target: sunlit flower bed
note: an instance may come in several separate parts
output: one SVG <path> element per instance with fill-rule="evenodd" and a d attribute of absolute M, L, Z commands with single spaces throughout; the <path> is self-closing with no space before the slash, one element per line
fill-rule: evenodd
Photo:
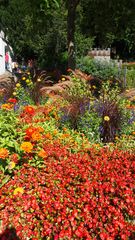
<path fill-rule="evenodd" d="M 52 104 L 51 101 L 41 106 L 18 106 L 17 102 L 14 98 L 9 100 L 1 106 L 0 131 L 1 129 L 0 146 L 0 235 L 0 239 L 20 239 L 25 240 L 29 239 L 38 240 L 46 239 L 51 240 L 73 239 L 100 240 L 131 239 L 135 230 L 134 221 L 134 204 L 135 200 L 134 195 L 134 183 L 135 154 L 131 152 L 122 151 L 117 148 L 117 144 L 113 143 L 103 146 L 103 144 L 92 143 L 81 133 L 66 127 L 59 126 L 60 115 L 59 114 L 59 104 Z M 108 123 L 111 119 L 106 114 L 104 121 Z"/>

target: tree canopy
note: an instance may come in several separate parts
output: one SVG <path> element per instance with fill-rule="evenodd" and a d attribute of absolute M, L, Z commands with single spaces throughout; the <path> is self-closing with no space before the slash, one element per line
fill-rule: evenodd
<path fill-rule="evenodd" d="M 118 47 L 119 51 L 119 54 L 127 53 L 127 56 L 122 57 L 128 57 L 134 53 L 135 45 L 135 17 L 134 13 L 135 7 L 135 1 L 133 0 L 86 0 L 39 0 L 0 0 L 0 29 L 4 31 L 5 35 L 13 49 L 16 56 L 25 58 L 26 59 L 33 57 L 37 59 L 40 66 L 45 67 L 55 67 L 64 66 L 67 62 L 68 57 L 70 64 L 75 56 L 75 49 L 76 51 L 76 57 L 80 57 L 80 55 L 86 54 L 87 51 L 92 45 L 96 47 Z M 72 45 L 72 43 L 74 48 L 71 55 L 71 49 L 68 47 Z"/>

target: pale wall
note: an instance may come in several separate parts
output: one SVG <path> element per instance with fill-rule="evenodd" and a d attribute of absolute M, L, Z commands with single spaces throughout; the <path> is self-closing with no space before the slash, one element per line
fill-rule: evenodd
<path fill-rule="evenodd" d="M 3 33 L 1 31 L 0 36 L 0 75 L 5 73 L 5 46 L 6 44 L 5 43 L 1 37 L 3 37 Z"/>

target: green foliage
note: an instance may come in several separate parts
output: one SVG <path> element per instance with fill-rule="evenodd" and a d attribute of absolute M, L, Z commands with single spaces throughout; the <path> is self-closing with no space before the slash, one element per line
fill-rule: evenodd
<path fill-rule="evenodd" d="M 135 68 L 129 68 L 131 69 L 127 69 L 126 76 L 126 87 L 127 89 L 134 88 L 135 88 Z"/>
<path fill-rule="evenodd" d="M 18 122 L 17 118 L 17 114 L 12 110 L 9 111 L 2 109 L 0 111 L 0 147 L 7 148 L 12 152 L 15 151 L 15 152 L 19 152 L 19 141 L 20 141 L 22 137 L 21 132 L 19 134 L 16 130 L 18 127 L 19 120 Z"/>
<path fill-rule="evenodd" d="M 75 36 L 76 48 L 76 61 L 78 62 L 80 58 L 87 55 L 88 51 L 92 48 L 94 40 L 95 39 L 91 37 L 87 37 L 81 33 L 77 31 Z"/>
<path fill-rule="evenodd" d="M 87 73 L 98 78 L 105 80 L 111 79 L 115 79 L 119 77 L 119 70 L 117 65 L 113 61 L 109 62 L 105 61 L 101 61 L 93 59 L 88 56 L 84 56 L 86 57 L 81 58 L 78 64 L 78 68 Z"/>
<path fill-rule="evenodd" d="M 99 117 L 98 113 L 92 108 L 93 109 L 89 108 L 91 109 L 87 110 L 84 114 L 79 116 L 78 121 L 77 127 L 78 131 L 79 131 L 85 134 L 85 135 L 91 143 L 99 143 L 101 141 L 100 136 L 100 131 L 101 119 L 102 121 L 101 117 Z"/>
<path fill-rule="evenodd" d="M 79 78 L 77 78 L 73 76 L 73 77 L 71 78 L 72 84 L 68 92 L 68 95 L 72 97 L 90 97 L 91 95 L 90 87 L 86 82 L 86 81 Z"/>
<path fill-rule="evenodd" d="M 135 30 L 134 11 L 135 5 L 135 1 L 133 0 L 130 1 L 126 0 L 122 0 L 116 1 L 114 0 L 110 1 L 106 0 L 98 1 L 88 0 L 84 0 L 86 1 L 81 1 L 81 30 L 86 34 L 92 36 L 96 36 L 95 43 L 96 47 L 106 47 L 111 46 L 111 44 L 121 43 L 122 44 L 124 43 L 125 48 L 124 49 L 124 54 L 128 48 L 128 52 L 134 51 L 135 41 L 134 43 Z M 122 50 L 121 49 L 121 54 L 123 54 Z"/>

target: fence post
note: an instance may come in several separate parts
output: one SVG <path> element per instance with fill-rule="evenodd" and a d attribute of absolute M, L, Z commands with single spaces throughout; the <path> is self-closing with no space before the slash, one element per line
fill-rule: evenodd
<path fill-rule="evenodd" d="M 123 88 L 126 89 L 126 80 L 127 70 L 127 66 L 125 64 L 124 69 L 124 77 L 123 81 L 124 79 L 123 84 Z"/>

